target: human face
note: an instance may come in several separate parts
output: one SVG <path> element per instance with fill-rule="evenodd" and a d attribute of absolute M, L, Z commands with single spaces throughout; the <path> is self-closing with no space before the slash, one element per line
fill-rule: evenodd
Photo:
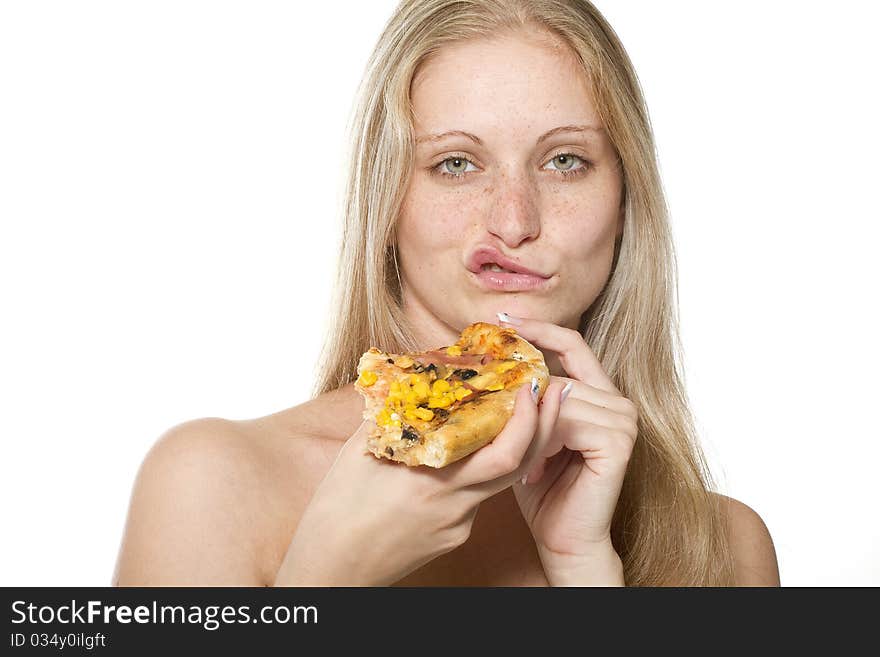
<path fill-rule="evenodd" d="M 411 86 L 416 144 L 412 173 L 398 222 L 398 255 L 402 281 L 404 309 L 425 349 L 452 343 L 463 327 L 475 321 L 497 322 L 496 312 L 539 319 L 574 328 L 604 287 L 610 274 L 615 242 L 623 230 L 622 177 L 615 150 L 605 134 L 584 75 L 570 51 L 544 32 L 516 32 L 502 37 L 464 41 L 443 48 L 419 68 Z M 473 272 L 475 255 L 484 248 L 493 249 L 512 263 L 542 275 L 531 288 L 495 289 L 483 282 L 488 275 Z"/>

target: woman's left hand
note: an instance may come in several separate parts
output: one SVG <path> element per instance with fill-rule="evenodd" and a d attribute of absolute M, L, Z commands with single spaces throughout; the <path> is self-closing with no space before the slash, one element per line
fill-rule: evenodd
<path fill-rule="evenodd" d="M 638 431 L 637 407 L 617 390 L 582 336 L 576 331 L 538 320 L 511 318 L 509 325 L 536 347 L 557 353 L 562 367 L 571 378 L 551 376 L 551 380 L 570 383 L 570 391 L 561 406 L 551 438 L 529 467 L 525 482 L 513 486 L 517 501 L 536 542 L 548 580 L 553 584 L 624 583 L 620 560 L 611 543 L 611 523 Z"/>

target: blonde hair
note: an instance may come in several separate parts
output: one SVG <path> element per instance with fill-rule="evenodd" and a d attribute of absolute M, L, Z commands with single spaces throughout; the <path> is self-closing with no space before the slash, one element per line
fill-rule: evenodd
<path fill-rule="evenodd" d="M 605 288 L 581 318 L 581 333 L 623 395 L 640 409 L 639 434 L 613 520 L 612 540 L 623 561 L 627 585 L 731 585 L 733 569 L 727 533 L 706 461 L 699 446 L 683 383 L 676 309 L 676 263 L 664 197 L 655 156 L 653 133 L 641 89 L 630 60 L 615 33 L 595 7 L 584 0 L 403 0 L 389 20 L 368 63 L 350 128 L 352 134 L 339 265 L 326 340 L 316 373 L 315 396 L 343 386 L 355 379 L 358 357 L 372 345 L 394 353 L 419 349 L 409 321 L 402 311 L 401 284 L 396 255 L 396 220 L 408 185 L 414 138 L 409 86 L 420 64 L 447 43 L 536 27 L 564 41 L 584 67 L 600 117 L 620 159 L 623 173 L 625 212 L 623 235 L 616 246 L 612 271 Z"/>

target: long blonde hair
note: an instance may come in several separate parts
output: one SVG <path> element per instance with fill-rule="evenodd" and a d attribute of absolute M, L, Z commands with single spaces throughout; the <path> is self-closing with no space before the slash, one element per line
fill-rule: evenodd
<path fill-rule="evenodd" d="M 640 410 L 639 433 L 613 521 L 611 538 L 622 559 L 628 585 L 731 585 L 732 561 L 720 503 L 699 445 L 683 382 L 677 319 L 676 262 L 649 117 L 634 69 L 616 34 L 595 7 L 585 0 L 403 0 L 387 23 L 368 63 L 353 116 L 339 264 L 324 348 L 316 370 L 315 396 L 341 387 L 355 379 L 357 360 L 371 345 L 395 352 L 414 351 L 418 348 L 410 323 L 402 311 L 401 284 L 396 255 L 396 221 L 409 180 L 414 138 L 409 86 L 420 63 L 448 43 L 532 27 L 542 28 L 567 44 L 583 65 L 600 116 L 619 157 L 623 171 L 625 210 L 623 235 L 616 247 L 610 278 L 602 292 L 582 317 L 580 331 L 616 385 Z"/>

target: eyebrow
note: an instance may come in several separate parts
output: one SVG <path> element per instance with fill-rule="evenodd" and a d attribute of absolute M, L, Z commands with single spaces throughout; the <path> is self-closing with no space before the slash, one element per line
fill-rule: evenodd
<path fill-rule="evenodd" d="M 595 132 L 599 133 L 605 131 L 601 126 L 582 125 L 568 125 L 551 129 L 539 137 L 536 143 L 540 144 L 544 141 L 557 134 L 568 132 Z M 461 136 L 469 139 L 479 145 L 483 145 L 482 140 L 474 134 L 460 130 L 452 130 L 441 133 L 422 136 L 416 139 L 416 143 L 431 142 L 435 142 L 447 137 L 456 136 Z"/>

